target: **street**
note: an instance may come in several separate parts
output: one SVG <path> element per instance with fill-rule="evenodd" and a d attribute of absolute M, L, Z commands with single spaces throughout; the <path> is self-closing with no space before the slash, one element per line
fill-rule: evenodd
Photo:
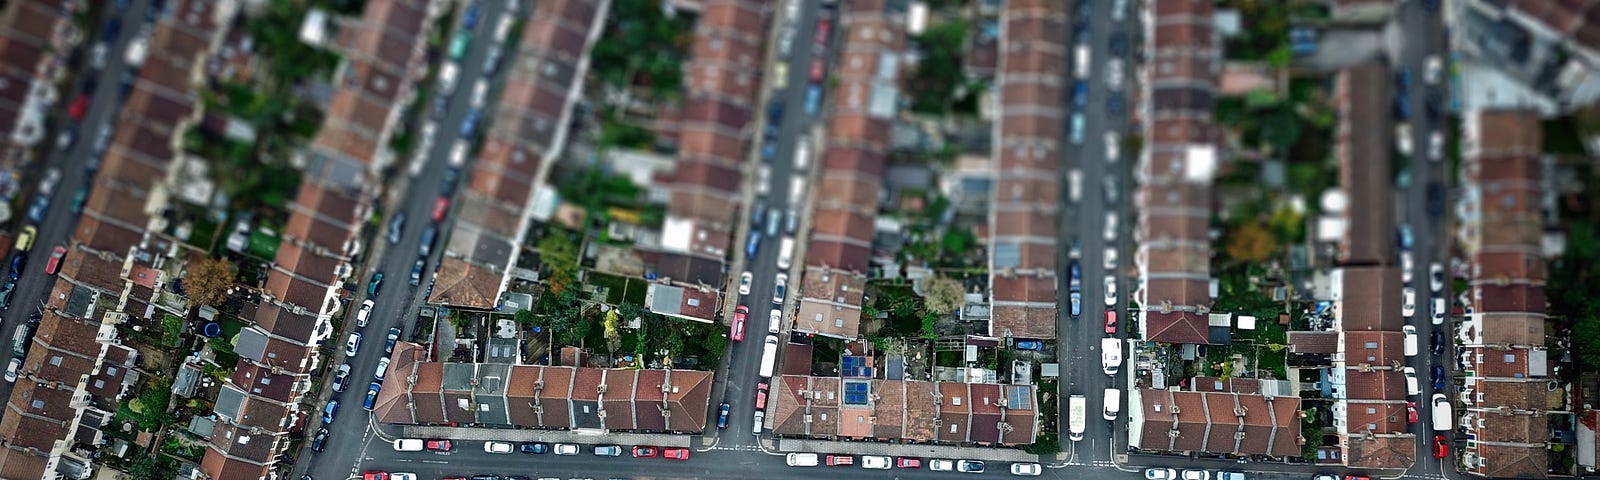
<path fill-rule="evenodd" d="M 1065 194 L 1060 200 L 1063 214 L 1059 263 L 1065 271 L 1070 262 L 1077 262 L 1081 271 L 1081 316 L 1073 320 L 1069 296 L 1070 275 L 1062 274 L 1059 289 L 1057 360 L 1062 366 L 1059 395 L 1063 398 L 1073 395 L 1085 395 L 1090 416 L 1082 441 L 1072 442 L 1063 435 L 1060 440 L 1069 462 L 1111 461 L 1110 455 L 1124 450 L 1126 411 L 1114 422 L 1099 420 L 1104 401 L 1103 393 L 1106 388 L 1123 389 L 1122 401 L 1127 401 L 1127 367 L 1111 377 L 1102 372 L 1100 340 L 1106 337 L 1104 322 L 1108 308 L 1105 301 L 1105 279 L 1110 278 L 1116 283 L 1118 325 L 1115 338 L 1128 338 L 1127 302 L 1132 284 L 1124 274 L 1132 252 L 1127 197 L 1123 192 L 1132 192 L 1131 175 L 1136 159 L 1133 152 L 1108 160 L 1105 142 L 1107 132 L 1116 132 L 1118 140 L 1128 130 L 1127 101 L 1123 99 L 1124 110 L 1112 111 L 1108 100 L 1136 88 L 1126 73 L 1117 90 L 1111 88 L 1106 75 L 1108 59 L 1112 58 L 1111 38 L 1138 34 L 1139 26 L 1134 12 L 1124 12 L 1123 21 L 1112 21 L 1111 2 L 1097 2 L 1089 6 L 1089 17 L 1069 19 L 1075 26 L 1062 34 L 1070 56 L 1077 49 L 1077 29 L 1087 28 L 1091 70 L 1085 75 L 1078 75 L 1070 61 L 1063 65 L 1064 88 L 1070 92 L 1075 82 L 1085 82 L 1087 100 L 1082 108 L 1073 105 L 1070 94 L 1064 96 L 1064 111 L 1081 112 L 1085 119 L 1080 145 L 1066 144 L 1061 166 L 1063 183 L 1078 183 L 1078 201 Z M 1105 241 L 1106 213 L 1113 212 L 1118 216 L 1114 241 Z M 1068 410 L 1063 403 L 1059 413 L 1058 428 L 1064 432 L 1069 427 Z M 1105 269 L 1106 249 L 1115 249 L 1117 270 Z M 1105 191 L 1108 183 L 1118 191 L 1114 203 L 1108 203 Z M 1133 64 L 1124 49 L 1121 56 L 1125 71 Z M 1074 243 L 1082 253 L 1078 259 L 1068 258 Z M 1071 172 L 1076 168 L 1081 181 L 1070 182 Z M 1124 366 L 1132 350 L 1124 346 Z M 1063 139 L 1070 137 L 1070 132 L 1063 132 Z"/>
<path fill-rule="evenodd" d="M 1405 34 L 1401 58 L 1394 60 L 1396 70 L 1409 71 L 1412 80 L 1404 98 L 1409 104 L 1413 155 L 1396 157 L 1396 162 L 1408 162 L 1411 179 L 1409 187 L 1398 192 L 1398 219 L 1412 227 L 1414 264 L 1412 286 L 1416 291 L 1416 315 L 1407 322 L 1418 329 L 1418 355 L 1408 359 L 1417 372 L 1422 394 L 1415 399 L 1419 414 L 1424 419 L 1429 418 L 1433 408 L 1429 399 L 1434 393 L 1456 396 L 1450 378 L 1455 373 L 1455 348 L 1446 348 L 1442 356 L 1430 355 L 1432 347 L 1431 333 L 1436 329 L 1442 330 L 1447 343 L 1454 336 L 1453 319 L 1447 314 L 1444 325 L 1433 325 L 1430 319 L 1434 298 L 1443 297 L 1447 308 L 1455 303 L 1451 295 L 1452 279 L 1449 259 L 1451 255 L 1448 210 L 1437 216 L 1429 212 L 1428 199 L 1430 185 L 1448 192 L 1450 179 L 1448 151 L 1439 159 L 1429 158 L 1431 132 L 1438 130 L 1449 136 L 1453 135 L 1442 111 L 1448 95 L 1448 71 L 1442 74 L 1438 84 L 1432 85 L 1423 80 L 1427 56 L 1449 57 L 1446 47 L 1441 12 L 1427 9 L 1422 2 L 1402 2 L 1397 5 L 1396 16 Z M 1409 426 L 1416 437 L 1416 461 L 1407 473 L 1411 475 L 1455 475 L 1455 469 L 1443 467 L 1451 458 L 1440 460 L 1432 457 L 1432 441 L 1436 432 L 1454 440 L 1454 431 L 1434 432 L 1430 421 L 1421 421 Z M 1444 265 L 1447 273 L 1442 292 L 1433 295 L 1429 285 L 1429 265 L 1435 262 Z M 1435 392 L 1428 377 L 1434 365 L 1442 366 L 1447 373 L 1446 390 Z M 1424 103 L 1438 101 L 1440 113 L 1437 118 Z M 1452 454 L 1459 454 L 1459 446 L 1452 446 Z"/>
<path fill-rule="evenodd" d="M 45 168 L 59 169 L 61 177 L 52 194 L 44 221 L 37 225 L 37 235 L 28 254 L 31 260 L 18 279 L 8 308 L 0 317 L 4 320 L 1 332 L 8 348 L 17 327 L 25 322 L 28 316 L 43 309 L 45 295 L 53 288 L 55 277 L 45 273 L 45 263 L 55 246 L 64 245 L 77 224 L 79 215 L 72 207 L 74 197 L 91 183 L 93 173 L 87 170 L 91 160 L 98 164 L 101 154 L 94 151 L 96 134 L 116 119 L 121 111 L 122 99 L 120 79 L 126 74 L 137 74 L 124 61 L 123 50 L 146 23 L 145 12 L 150 6 L 150 0 L 133 0 L 127 9 L 119 13 L 123 25 L 112 42 L 108 43 L 105 67 L 98 73 L 84 65 L 71 90 L 61 91 L 56 109 L 64 112 L 89 81 L 95 81 L 88 110 L 83 119 L 75 122 L 62 115 L 65 125 L 58 125 L 46 138 L 42 147 L 48 150 L 31 178 L 42 178 Z M 75 139 L 66 150 L 56 148 L 57 133 L 63 128 L 75 129 Z M 102 21 L 86 33 L 94 36 L 86 40 L 82 48 L 86 51 L 100 39 Z M 0 395 L 9 398 L 14 383 L 0 384 Z M 6 347 L 0 361 L 9 362 L 14 352 Z M 18 221 L 26 221 L 25 210 L 19 209 L 13 212 Z"/>
<path fill-rule="evenodd" d="M 419 124 L 431 121 L 436 124 L 432 147 L 417 174 L 410 177 L 410 182 L 397 178 L 388 194 L 396 198 L 399 209 L 386 213 L 369 241 L 365 268 L 359 271 L 357 295 L 345 309 L 344 331 L 329 340 L 330 365 L 351 364 L 350 385 L 341 393 L 332 392 L 332 374 L 324 376 L 323 396 L 314 406 L 305 436 L 309 439 L 321 425 L 320 412 L 329 397 L 340 400 L 342 406 L 329 429 L 331 433 L 324 452 L 312 452 L 306 441 L 294 470 L 296 474 L 309 473 L 315 478 L 343 478 L 359 468 L 359 460 L 370 449 L 392 450 L 386 442 L 371 443 L 370 413 L 362 409 L 362 402 L 383 350 L 388 329 L 400 326 L 403 340 L 410 338 L 412 325 L 429 288 L 452 223 L 448 217 L 441 224 L 419 286 L 409 285 L 410 272 L 418 257 L 422 234 L 431 224 L 433 206 L 445 187 L 435 179 L 460 178 L 464 171 L 447 178 L 449 152 L 459 135 L 459 126 L 471 109 L 472 87 L 482 75 L 481 64 L 493 42 L 493 21 L 480 21 L 467 52 L 461 60 L 457 85 L 442 116 L 435 117 L 429 108 L 419 111 Z M 368 281 L 380 271 L 385 277 L 370 316 L 370 324 L 358 329 L 353 315 L 366 296 Z M 480 0 L 481 19 L 495 19 L 502 15 L 506 1 Z M 356 358 L 345 358 L 341 350 L 352 330 L 364 335 Z M 401 213 L 406 218 L 398 242 L 391 244 L 386 237 L 391 220 Z M 484 108 L 491 108 L 500 82 L 508 68 L 499 68 Z M 400 175 L 404 175 L 408 159 L 400 159 Z M 451 28 L 461 28 L 459 20 Z M 479 133 L 488 127 L 479 125 Z"/>

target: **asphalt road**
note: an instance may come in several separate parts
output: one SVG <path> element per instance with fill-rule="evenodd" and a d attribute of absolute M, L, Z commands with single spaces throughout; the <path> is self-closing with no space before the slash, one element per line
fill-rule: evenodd
<path fill-rule="evenodd" d="M 99 161 L 93 147 L 96 132 L 112 123 L 119 114 L 123 99 L 119 79 L 130 69 L 123 59 L 124 48 L 146 23 L 144 13 L 149 8 L 150 0 L 135 0 L 121 13 L 122 25 L 115 39 L 108 46 L 104 69 L 95 73 L 88 65 L 90 47 L 101 39 L 105 18 L 88 31 L 82 47 L 80 74 L 70 88 L 59 91 L 60 98 L 56 105 L 58 122 L 39 148 L 44 150 L 42 161 L 24 182 L 34 184 L 44 177 L 46 167 L 58 169 L 62 175 L 54 189 L 44 221 L 37 225 L 37 236 L 29 253 L 29 261 L 17 282 L 9 308 L 3 313 L 4 325 L 0 331 L 5 343 L 0 361 L 8 362 L 12 356 L 11 342 L 16 328 L 25 322 L 30 314 L 41 311 L 46 296 L 53 287 L 55 277 L 45 273 L 45 266 L 54 246 L 68 244 L 80 214 L 72 210 L 73 197 L 92 182 L 92 173 L 85 169 L 91 159 Z M 96 80 L 88 111 L 81 121 L 72 121 L 66 114 L 67 107 L 84 89 L 91 78 Z M 76 129 L 76 138 L 66 151 L 56 148 L 57 133 L 63 128 Z M 15 225 L 27 224 L 27 202 L 23 207 L 13 212 Z M 13 383 L 0 383 L 0 398 L 9 398 Z"/>
<path fill-rule="evenodd" d="M 1455 349 L 1448 347 L 1442 356 L 1431 356 L 1431 333 L 1436 329 L 1443 329 L 1447 343 L 1454 335 L 1453 319 L 1447 316 L 1445 325 L 1435 326 L 1430 321 L 1433 298 L 1444 297 L 1448 306 L 1455 302 L 1451 299 L 1449 212 L 1450 202 L 1446 202 L 1442 215 L 1433 215 L 1428 211 L 1427 190 L 1430 184 L 1436 184 L 1445 191 L 1449 191 L 1449 151 L 1438 161 L 1430 159 L 1428 151 L 1430 133 L 1437 129 L 1448 136 L 1454 135 L 1444 117 L 1431 119 L 1424 104 L 1429 98 L 1438 98 L 1441 114 L 1448 103 L 1448 67 L 1439 84 L 1431 85 L 1424 81 L 1425 58 L 1432 54 L 1448 61 L 1441 11 L 1427 9 L 1422 2 L 1411 1 L 1398 3 L 1396 15 L 1404 35 L 1404 44 L 1396 68 L 1410 70 L 1411 82 L 1405 98 L 1409 106 L 1413 151 L 1409 158 L 1397 157 L 1395 161 L 1408 161 L 1412 179 L 1408 188 L 1399 192 L 1400 221 L 1412 225 L 1414 263 L 1412 287 L 1416 290 L 1416 315 L 1408 324 L 1417 326 L 1419 355 L 1409 358 L 1409 364 L 1416 369 L 1422 395 L 1413 399 L 1418 403 L 1419 423 L 1409 426 L 1417 438 L 1417 458 L 1408 475 L 1440 474 L 1458 476 L 1454 468 L 1432 455 L 1432 439 L 1438 432 L 1453 440 L 1455 431 L 1435 432 L 1432 428 L 1430 397 L 1434 394 L 1429 375 L 1433 365 L 1442 365 L 1451 376 L 1455 373 Z M 1435 261 L 1446 267 L 1447 277 L 1442 293 L 1432 294 L 1429 286 L 1429 264 Z M 1454 399 L 1455 382 L 1447 381 L 1445 395 Z M 1450 447 L 1452 458 L 1459 454 L 1457 446 Z"/>
<path fill-rule="evenodd" d="M 782 213 L 785 223 L 790 211 L 802 215 L 805 205 L 790 203 L 791 179 L 807 177 L 807 171 L 796 169 L 794 160 L 798 143 L 813 138 L 810 134 L 823 116 L 807 114 L 804 107 L 805 88 L 809 81 L 809 66 L 813 55 L 830 55 L 830 51 L 818 51 L 812 42 L 815 23 L 823 11 L 813 2 L 802 2 L 796 19 L 784 20 L 782 2 L 774 5 L 779 28 L 795 28 L 792 50 L 787 58 L 773 58 L 770 63 L 786 63 L 788 76 L 783 89 L 770 92 L 770 104 L 783 103 L 781 119 L 775 126 L 769 124 L 776 132 L 774 154 L 761 162 L 771 171 L 767 195 L 757 195 L 753 205 L 763 205 L 759 214 L 764 216 L 774 209 Z M 771 309 L 779 307 L 773 303 L 776 274 L 780 273 L 777 263 L 781 238 L 794 237 L 799 251 L 801 236 L 786 234 L 782 224 L 778 227 L 779 236 L 769 236 L 771 219 L 763 220 L 760 230 L 762 238 L 755 256 L 746 258 L 746 269 L 753 275 L 750 294 L 742 297 L 739 303 L 749 308 L 744 340 L 733 344 L 727 360 L 729 366 L 724 397 L 731 407 L 729 428 L 717 434 L 717 445 L 733 447 L 755 445 L 757 438 L 751 434 L 754 426 L 754 405 L 764 338 L 767 334 Z M 803 263 L 797 254 L 792 262 L 786 297 L 786 305 L 795 305 L 800 267 Z M 814 143 L 810 149 L 814 158 L 806 167 L 814 167 L 820 150 Z M 792 317 L 792 309 L 785 309 L 784 320 L 785 332 Z M 768 117 L 770 111 L 764 106 L 756 114 Z M 753 214 L 748 211 L 742 221 L 750 222 Z M 779 335 L 780 343 L 786 341 L 787 335 Z M 816 179 L 806 179 L 807 187 Z M 750 178 L 750 182 L 759 182 L 760 178 Z"/>
<path fill-rule="evenodd" d="M 1070 171 L 1077 170 L 1081 178 L 1078 201 L 1062 196 L 1062 244 L 1057 258 L 1063 267 L 1076 260 L 1081 270 L 1081 316 L 1074 321 L 1069 305 L 1070 275 L 1060 275 L 1057 360 L 1064 367 L 1059 385 L 1059 396 L 1085 395 L 1088 419 L 1083 441 L 1073 442 L 1067 438 L 1070 410 L 1061 401 L 1058 422 L 1063 451 L 1068 453 L 1068 461 L 1085 463 L 1110 461 L 1113 453 L 1125 450 L 1126 407 L 1115 422 L 1102 420 L 1105 388 L 1126 389 L 1128 350 L 1124 341 L 1123 367 L 1112 377 L 1102 371 L 1100 339 L 1107 337 L 1104 328 L 1106 278 L 1112 279 L 1116 285 L 1118 323 L 1115 338 L 1127 339 L 1126 307 L 1130 283 L 1125 275 L 1132 250 L 1128 196 L 1134 159 L 1124 154 L 1108 162 L 1105 132 L 1124 132 L 1128 130 L 1127 100 L 1123 100 L 1123 110 L 1111 111 L 1107 102 L 1114 93 L 1124 96 L 1132 87 L 1131 62 L 1123 56 L 1123 79 L 1114 89 L 1107 80 L 1107 61 L 1111 58 L 1110 39 L 1117 34 L 1127 36 L 1140 30 L 1135 12 L 1125 11 L 1122 21 L 1112 21 L 1111 2 L 1093 2 L 1086 22 L 1080 22 L 1075 11 L 1069 13 L 1069 28 L 1063 34 L 1068 56 L 1064 65 L 1064 125 L 1063 140 L 1070 139 L 1071 112 L 1081 112 L 1085 118 L 1082 143 L 1063 142 L 1065 154 L 1061 168 L 1064 183 L 1069 183 Z M 1080 23 L 1087 24 L 1091 69 L 1086 77 L 1075 72 L 1076 30 Z M 1072 93 L 1077 81 L 1082 81 L 1088 91 L 1082 108 L 1073 105 Z M 1108 212 L 1117 215 L 1115 239 L 1107 241 L 1104 234 Z M 1116 249 L 1118 271 L 1103 268 L 1106 249 Z M 1108 183 L 1117 190 L 1116 202 L 1108 202 L 1104 191 Z M 1074 260 L 1068 258 L 1074 240 L 1080 246 L 1081 258 Z M 1124 390 L 1121 399 L 1125 403 L 1128 395 Z"/>
<path fill-rule="evenodd" d="M 440 227 L 418 287 L 409 284 L 412 267 L 419 257 L 422 233 L 432 224 L 433 206 L 444 190 L 450 149 L 459 136 L 461 123 L 468 113 L 474 84 L 482 77 L 482 62 L 494 40 L 493 33 L 498 18 L 506 13 L 504 0 L 478 0 L 481 9 L 472 42 L 462 60 L 457 84 L 443 115 L 434 115 L 429 105 L 420 115 L 436 124 L 431 152 L 410 182 L 397 178 L 390 182 L 405 193 L 390 192 L 398 196 L 398 210 L 385 214 L 384 223 L 374 230 L 367 249 L 368 263 L 362 271 L 357 297 L 348 308 L 344 331 L 328 342 L 339 351 L 329 362 L 334 369 L 343 362 L 353 366 L 348 388 L 342 393 L 332 393 L 332 374 L 325 376 L 324 396 L 339 400 L 342 406 L 329 429 L 331 434 L 324 453 L 312 452 L 305 441 L 294 476 L 309 472 L 316 478 L 344 478 L 356 470 L 365 451 L 373 448 L 393 452 L 387 441 L 372 442 L 368 412 L 362 409 L 368 383 L 372 382 L 378 361 L 385 356 L 383 348 L 388 329 L 400 326 L 403 340 L 409 338 L 419 308 L 431 286 L 432 275 L 446 243 L 450 221 L 449 217 Z M 386 275 L 366 328 L 357 328 L 353 315 L 366 295 L 368 282 L 376 271 Z M 487 130 L 494 102 L 511 56 L 508 47 L 502 47 L 505 52 L 486 101 L 476 135 Z M 362 344 L 355 358 L 343 357 L 344 344 L 352 330 L 363 334 Z M 389 221 L 399 214 L 406 216 L 399 243 L 388 243 Z M 322 424 L 319 417 L 324 404 L 319 402 L 306 432 L 308 440 Z M 412 159 L 401 159 L 401 172 Z M 452 28 L 461 28 L 460 13 Z M 509 47 L 518 41 L 507 38 Z M 457 182 L 466 172 L 458 171 Z"/>

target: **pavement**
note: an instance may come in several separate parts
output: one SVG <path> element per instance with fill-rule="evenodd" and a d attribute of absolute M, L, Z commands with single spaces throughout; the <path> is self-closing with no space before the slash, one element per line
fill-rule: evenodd
<path fill-rule="evenodd" d="M 30 314 L 41 311 L 47 294 L 52 290 L 56 277 L 45 273 L 46 262 L 55 246 L 68 244 L 79 217 L 72 209 L 73 197 L 92 182 L 93 173 L 87 170 L 90 161 L 98 162 L 101 155 L 94 152 L 94 140 L 98 131 L 109 126 L 119 115 L 123 101 L 120 80 L 130 70 L 121 53 L 146 22 L 144 12 L 149 8 L 150 0 L 135 0 L 121 13 L 122 25 L 117 36 L 108 46 L 105 66 L 98 73 L 86 65 L 80 65 L 74 84 L 60 91 L 60 99 L 55 107 L 65 124 L 55 125 L 38 148 L 45 151 L 34 161 L 34 169 L 23 178 L 28 186 L 24 202 L 32 202 L 33 188 L 48 168 L 59 169 L 61 176 L 52 193 L 48 211 L 37 227 L 37 234 L 29 255 L 31 260 L 17 281 L 9 307 L 0 317 L 3 321 L 0 336 L 9 347 L 17 327 L 25 322 Z M 64 112 L 92 77 L 99 80 L 91 94 L 90 107 L 82 120 L 74 122 Z M 80 48 L 87 52 L 99 40 L 106 19 L 102 18 L 84 34 L 89 35 Z M 63 127 L 76 129 L 76 138 L 66 150 L 56 149 L 57 134 Z M 14 212 L 17 225 L 26 223 L 26 203 Z M 0 383 L 0 398 L 9 398 L 14 383 Z M 10 348 L 2 348 L 0 362 L 8 362 L 13 355 Z M 11 412 L 0 410 L 0 417 Z M 80 56 L 88 63 L 88 54 Z"/>
<path fill-rule="evenodd" d="M 365 264 L 359 266 L 357 294 L 346 307 L 343 330 L 328 342 L 330 349 L 339 350 L 327 360 L 333 367 L 345 362 L 352 366 L 351 381 L 345 392 L 333 392 L 330 374 L 321 379 L 326 383 L 314 407 L 317 417 L 328 400 L 340 400 L 340 413 L 328 427 L 331 433 L 324 452 L 310 452 L 309 441 L 304 443 L 290 478 L 309 473 L 316 478 L 343 478 L 359 471 L 362 454 L 373 449 L 392 452 L 391 447 L 380 441 L 375 448 L 372 442 L 379 437 L 370 427 L 370 413 L 360 408 L 379 359 L 385 356 L 382 345 L 390 327 L 402 328 L 402 339 L 412 338 L 414 321 L 432 285 L 432 275 L 444 250 L 452 223 L 448 217 L 440 225 L 418 286 L 409 285 L 411 270 L 419 257 L 422 232 L 432 226 L 431 213 L 446 186 L 449 152 L 458 137 L 461 123 L 473 106 L 469 104 L 473 86 L 482 76 L 481 65 L 492 43 L 495 20 L 505 12 L 504 0 L 479 0 L 482 9 L 472 42 L 461 61 L 457 84 L 445 110 L 437 116 L 429 104 L 420 109 L 418 123 L 432 122 L 436 125 L 431 151 L 422 152 L 426 159 L 409 179 L 400 174 L 385 180 L 388 189 L 380 200 L 383 222 L 367 231 L 371 236 L 364 254 Z M 366 328 L 357 328 L 352 313 L 366 297 L 368 281 L 377 271 L 386 275 Z M 494 76 L 477 132 L 487 131 L 490 106 L 497 97 L 510 55 L 504 56 Z M 362 346 L 355 357 L 346 359 L 341 351 L 350 332 L 362 332 Z M 406 217 L 398 243 L 390 243 L 387 238 L 390 221 L 401 213 Z M 307 429 L 308 437 L 323 425 L 315 418 Z M 398 171 L 406 172 L 410 159 L 400 159 Z M 452 36 L 460 25 L 459 20 L 450 26 Z M 467 173 L 457 169 L 456 182 Z"/>

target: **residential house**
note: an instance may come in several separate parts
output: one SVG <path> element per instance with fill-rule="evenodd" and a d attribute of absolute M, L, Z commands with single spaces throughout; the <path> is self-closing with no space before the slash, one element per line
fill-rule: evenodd
<path fill-rule="evenodd" d="M 1194 454 L 1225 454 L 1244 457 L 1253 456 L 1297 457 L 1301 452 L 1301 427 L 1303 423 L 1300 397 L 1216 392 L 1201 392 L 1142 388 L 1130 391 L 1128 440 L 1129 448 L 1145 450 Z"/>
<path fill-rule="evenodd" d="M 98 36 L 98 30 L 85 32 L 78 29 L 74 20 L 77 12 L 88 4 L 67 0 L 34 0 L 9 2 L 0 8 L 0 85 L 5 85 L 0 91 L 0 169 L 16 173 L 13 169 L 31 160 L 33 149 L 46 137 L 49 112 L 59 104 L 72 101 L 74 90 L 59 91 L 59 83 L 66 72 L 67 58 L 75 47 L 87 37 Z M 0 189 L 8 199 L 20 186 L 7 179 Z"/>
<path fill-rule="evenodd" d="M 1336 76 L 1332 103 L 1338 111 L 1339 119 L 1334 138 L 1334 153 L 1340 164 L 1340 188 L 1347 201 L 1344 211 L 1345 232 L 1340 247 L 1339 262 L 1346 265 L 1378 265 L 1395 263 L 1395 233 L 1393 175 L 1390 154 L 1393 150 L 1390 123 L 1393 98 L 1391 71 L 1381 63 L 1370 62 L 1342 69 Z"/>
<path fill-rule="evenodd" d="M 1025 445 L 1033 442 L 1038 431 L 1036 386 L 1028 385 L 981 384 L 782 375 L 773 382 L 769 413 L 774 433 L 784 436 L 831 439 L 967 445 Z"/>
<path fill-rule="evenodd" d="M 1065 126 L 1066 86 L 1070 65 L 1066 31 L 1068 5 L 1062 1 L 1008 1 L 1002 14 L 997 81 L 999 109 L 994 133 L 988 221 L 990 319 L 989 336 L 1031 339 L 1055 339 L 1059 304 L 1065 296 L 1058 295 L 1057 261 L 1062 177 L 1058 169 L 1066 148 L 1061 142 Z"/>
<path fill-rule="evenodd" d="M 1447 2 L 1446 17 L 1453 52 L 1463 66 L 1462 75 L 1481 80 L 1461 85 L 1462 107 L 1467 110 L 1486 108 L 1537 108 L 1544 116 L 1568 111 L 1600 100 L 1600 5 L 1586 1 L 1515 0 L 1461 0 Z"/>

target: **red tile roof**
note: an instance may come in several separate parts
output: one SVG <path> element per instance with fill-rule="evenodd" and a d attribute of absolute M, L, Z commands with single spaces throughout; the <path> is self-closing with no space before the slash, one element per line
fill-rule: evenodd
<path fill-rule="evenodd" d="M 1143 424 L 1131 427 L 1142 429 L 1139 448 L 1162 451 L 1287 456 L 1300 451 L 1298 444 L 1302 422 L 1299 412 L 1301 398 L 1295 397 L 1265 397 L 1256 395 L 1139 389 L 1133 405 L 1143 412 Z"/>

